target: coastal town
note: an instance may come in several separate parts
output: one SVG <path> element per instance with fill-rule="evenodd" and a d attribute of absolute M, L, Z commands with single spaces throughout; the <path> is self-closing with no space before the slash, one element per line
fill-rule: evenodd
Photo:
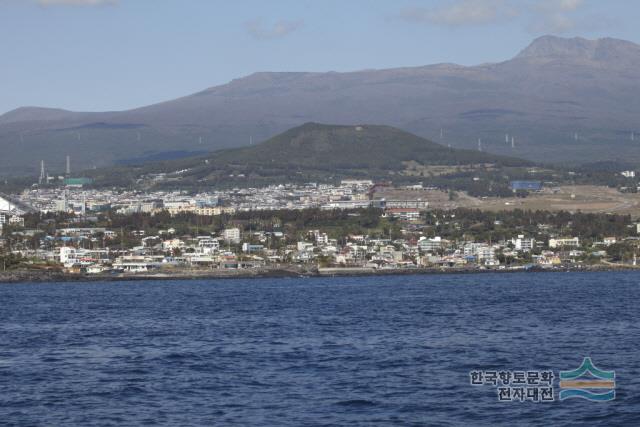
<path fill-rule="evenodd" d="M 273 271 L 322 274 L 349 274 L 387 272 L 550 269 L 635 267 L 640 225 L 627 215 L 512 212 L 487 212 L 465 209 L 442 210 L 430 206 L 428 198 L 394 199 L 374 198 L 376 183 L 368 180 L 345 180 L 338 184 L 290 184 L 259 188 L 234 189 L 192 194 L 178 191 L 154 192 L 91 189 L 71 182 L 64 187 L 27 189 L 19 195 L 0 198 L 0 253 L 3 271 L 19 268 L 54 271 L 69 275 L 106 277 L 150 276 L 249 275 Z M 419 183 L 408 188 L 415 194 L 430 194 Z"/>
<path fill-rule="evenodd" d="M 405 0 L 315 1 L 311 0 L 175 1 L 139 0 L 0 0 L 0 30 L 3 64 L 0 103 L 0 427 L 85 427 L 126 426 L 191 427 L 610 426 L 639 426 L 640 271 L 640 0 Z"/>

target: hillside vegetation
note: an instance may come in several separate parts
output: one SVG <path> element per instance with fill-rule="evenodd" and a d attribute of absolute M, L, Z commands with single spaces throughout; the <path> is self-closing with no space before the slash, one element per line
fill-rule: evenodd
<path fill-rule="evenodd" d="M 529 165 L 528 161 L 476 151 L 452 149 L 392 127 L 368 125 L 354 126 L 330 125 L 307 123 L 276 136 L 258 145 L 235 149 L 221 150 L 206 156 L 127 167 L 109 168 L 90 172 L 101 185 L 113 185 L 125 179 L 133 180 L 153 174 L 167 174 L 164 184 L 186 186 L 209 184 L 243 184 L 256 185 L 273 183 L 311 181 L 324 181 L 347 177 L 356 178 L 387 179 L 402 177 L 407 162 L 411 161 L 426 165 L 474 165 L 523 166 Z"/>

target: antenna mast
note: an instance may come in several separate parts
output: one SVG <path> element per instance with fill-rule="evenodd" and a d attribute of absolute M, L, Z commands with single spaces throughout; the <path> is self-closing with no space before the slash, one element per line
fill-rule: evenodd
<path fill-rule="evenodd" d="M 46 182 L 45 167 L 45 165 L 44 160 L 41 160 L 41 166 L 40 171 L 39 184 L 42 185 L 44 181 L 45 182 Z"/>

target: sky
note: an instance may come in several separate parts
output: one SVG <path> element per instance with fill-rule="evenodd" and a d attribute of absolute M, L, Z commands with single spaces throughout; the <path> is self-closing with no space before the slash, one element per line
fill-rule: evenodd
<path fill-rule="evenodd" d="M 187 95 L 258 71 L 348 71 L 424 65 L 445 62 L 467 65 L 510 59 L 539 35 L 552 34 L 568 37 L 580 36 L 588 38 L 613 37 L 640 43 L 640 28 L 635 21 L 640 14 L 640 2 L 624 0 L 28 0 L 0 0 L 0 114 L 22 106 L 37 106 L 61 108 L 77 111 L 98 111 L 130 109 Z"/>

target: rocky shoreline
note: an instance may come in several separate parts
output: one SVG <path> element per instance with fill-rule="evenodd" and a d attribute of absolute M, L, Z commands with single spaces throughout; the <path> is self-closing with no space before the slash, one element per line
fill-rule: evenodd
<path fill-rule="evenodd" d="M 126 274 L 77 274 L 58 271 L 28 270 L 16 270 L 4 272 L 0 272 L 0 283 L 51 283 L 74 282 L 137 281 L 168 280 L 203 280 L 226 279 L 269 278 L 319 277 L 377 276 L 398 275 L 463 274 L 509 273 L 536 272 L 595 272 L 618 271 L 637 271 L 638 267 L 628 266 L 592 265 L 590 266 L 571 266 L 551 268 L 541 268 L 537 267 L 502 269 L 461 268 L 422 268 L 400 269 L 346 268 L 308 268 L 293 266 L 281 268 L 250 269 L 238 270 L 189 270 L 170 272 Z"/>

